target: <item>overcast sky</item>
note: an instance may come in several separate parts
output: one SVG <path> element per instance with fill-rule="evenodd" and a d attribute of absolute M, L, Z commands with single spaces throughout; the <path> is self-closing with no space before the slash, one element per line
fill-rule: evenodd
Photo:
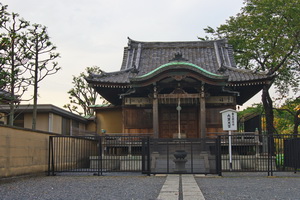
<path fill-rule="evenodd" d="M 78 76 L 82 72 L 89 66 L 98 66 L 108 72 L 120 70 L 123 53 L 123 49 L 127 44 L 127 37 L 140 41 L 192 41 L 197 40 L 197 36 L 205 36 L 203 29 L 208 26 L 215 27 L 225 22 L 229 17 L 237 14 L 243 5 L 243 0 L 83 0 L 1 0 L 2 4 L 8 5 L 8 11 L 17 13 L 23 18 L 31 22 L 32 24 L 37 23 L 48 27 L 48 31 L 52 41 L 57 47 L 57 51 L 61 54 L 61 58 L 57 60 L 62 70 L 56 74 L 48 77 L 41 82 L 39 93 L 38 104 L 53 104 L 60 107 L 69 102 L 67 91 L 72 88 L 72 75 Z"/>

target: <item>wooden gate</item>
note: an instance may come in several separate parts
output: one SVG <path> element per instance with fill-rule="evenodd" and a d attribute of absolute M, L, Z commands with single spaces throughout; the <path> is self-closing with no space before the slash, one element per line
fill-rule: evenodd
<path fill-rule="evenodd" d="M 159 133 L 159 137 L 162 138 L 177 138 L 178 130 L 178 112 L 176 109 L 176 105 L 171 106 L 167 106 L 165 105 L 159 109 L 159 129 L 160 129 Z M 197 138 L 199 137 L 198 130 L 198 109 L 194 106 L 182 106 L 180 121 L 180 130 L 183 136 L 185 136 L 188 138 Z"/>

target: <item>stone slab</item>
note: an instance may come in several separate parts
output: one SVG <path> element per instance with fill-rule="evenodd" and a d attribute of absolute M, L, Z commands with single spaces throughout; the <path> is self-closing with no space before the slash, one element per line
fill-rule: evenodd
<path fill-rule="evenodd" d="M 160 200 L 178 200 L 179 196 L 179 175 L 168 175 L 164 184 L 161 190 L 157 199 Z"/>
<path fill-rule="evenodd" d="M 192 175 L 182 175 L 182 183 L 183 199 L 186 200 L 192 199 L 195 200 L 205 200 L 205 199 L 198 185 L 195 180 L 194 176 Z"/>

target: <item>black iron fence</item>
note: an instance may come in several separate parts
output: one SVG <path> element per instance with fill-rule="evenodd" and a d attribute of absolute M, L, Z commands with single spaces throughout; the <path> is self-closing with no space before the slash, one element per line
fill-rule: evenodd
<path fill-rule="evenodd" d="M 273 172 L 293 171 L 297 173 L 297 168 L 299 168 L 300 152 L 300 139 L 293 135 L 275 135 L 271 136 L 267 135 L 245 134 L 235 134 L 230 136 L 226 135 L 217 136 L 220 138 L 221 158 L 221 171 L 224 172 L 228 171 L 237 172 L 266 172 L 270 175 L 273 175 Z M 231 148 L 232 153 L 233 154 L 229 155 L 229 150 Z M 230 139 L 231 141 L 231 147 L 230 144 Z"/>
<path fill-rule="evenodd" d="M 219 160 L 220 150 L 218 145 L 218 139 L 149 139 L 149 153 L 151 157 L 151 165 L 150 169 L 152 174 L 168 174 L 172 173 L 181 174 L 187 173 L 198 174 L 215 174 L 219 173 L 220 169 L 220 158 Z"/>
<path fill-rule="evenodd" d="M 141 162 L 147 157 L 144 143 L 146 142 L 148 137 L 128 136 L 119 136 L 115 137 L 107 136 L 50 136 L 49 145 L 48 175 L 53 175 L 58 172 L 93 172 L 98 175 L 102 175 L 103 172 L 110 172 L 135 171 L 140 172 L 147 171 L 146 166 L 142 166 L 147 162 Z"/>
<path fill-rule="evenodd" d="M 215 138 L 195 139 L 155 139 L 148 136 L 50 136 L 49 147 L 48 174 L 53 175 L 59 172 L 93 172 L 94 174 L 101 175 L 105 172 L 139 172 L 147 174 L 171 173 L 214 174 L 222 175 L 222 172 L 267 172 L 269 176 L 275 172 L 290 171 L 297 172 L 300 167 L 300 138 L 293 135 L 273 135 L 273 136 L 253 134 L 236 134 L 230 135 L 220 135 Z"/>

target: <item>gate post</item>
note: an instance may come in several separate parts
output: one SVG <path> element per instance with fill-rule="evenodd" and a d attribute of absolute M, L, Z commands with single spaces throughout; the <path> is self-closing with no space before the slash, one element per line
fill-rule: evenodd
<path fill-rule="evenodd" d="M 50 176 L 50 168 L 51 158 L 50 160 L 51 154 L 51 136 L 49 136 L 48 151 L 48 171 L 47 175 Z"/>
<path fill-rule="evenodd" d="M 150 163 L 150 138 L 149 136 L 145 137 L 147 138 L 143 137 L 142 142 L 142 172 L 143 174 L 147 174 L 149 177 L 151 173 L 150 166 L 151 166 Z"/>
<path fill-rule="evenodd" d="M 150 136 L 147 136 L 147 146 L 146 150 L 147 154 L 147 173 L 148 171 L 147 175 L 150 176 L 151 172 L 151 165 L 150 150 Z"/>
<path fill-rule="evenodd" d="M 145 169 L 145 159 L 146 161 L 145 156 L 145 142 L 146 144 L 145 139 L 143 136 L 142 141 L 142 174 L 144 174 L 146 170 Z"/>
<path fill-rule="evenodd" d="M 50 176 L 50 171 L 52 171 L 52 176 L 56 175 L 54 173 L 54 155 L 53 140 L 53 136 L 49 136 L 49 140 L 48 153 L 48 174 L 46 175 Z"/>
<path fill-rule="evenodd" d="M 222 176 L 222 168 L 221 153 L 221 136 L 217 136 L 216 140 L 215 141 L 215 145 L 216 153 L 215 151 L 216 159 L 216 171 L 218 175 L 218 176 Z"/>
<path fill-rule="evenodd" d="M 97 175 L 99 176 L 101 175 L 102 177 L 103 173 L 102 158 L 102 136 L 98 136 L 98 151 L 97 162 L 98 160 L 97 165 Z"/>
<path fill-rule="evenodd" d="M 266 135 L 267 138 L 268 136 L 268 176 L 273 176 L 273 167 L 272 163 L 273 155 L 273 149 L 274 151 L 273 146 L 274 141 L 273 139 L 273 135 Z"/>
<path fill-rule="evenodd" d="M 273 176 L 273 162 L 274 146 L 274 140 L 273 135 L 267 135 L 268 139 L 268 176 Z"/>

